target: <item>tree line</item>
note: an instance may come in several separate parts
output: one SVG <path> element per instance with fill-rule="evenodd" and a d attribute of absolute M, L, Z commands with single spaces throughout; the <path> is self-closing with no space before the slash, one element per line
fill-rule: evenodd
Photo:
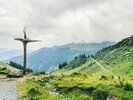
<path fill-rule="evenodd" d="M 22 70 L 23 70 L 23 66 L 22 65 L 12 61 L 11 62 L 10 60 L 9 65 L 17 69 Z M 33 70 L 29 68 L 26 68 L 26 71 L 29 72 L 33 72 Z"/>
<path fill-rule="evenodd" d="M 75 68 L 79 66 L 80 66 L 86 62 L 87 58 L 89 58 L 90 56 L 90 55 L 87 57 L 85 54 L 81 54 L 81 55 L 74 57 L 74 59 L 68 63 L 66 62 L 60 63 L 58 66 L 59 69 L 61 69 L 67 66 L 68 67 Z"/>

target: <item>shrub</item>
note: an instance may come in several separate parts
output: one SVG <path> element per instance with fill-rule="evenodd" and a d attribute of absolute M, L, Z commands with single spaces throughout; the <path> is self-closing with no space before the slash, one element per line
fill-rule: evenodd
<path fill-rule="evenodd" d="M 80 73 L 75 72 L 71 74 L 72 77 L 79 76 L 82 74 Z"/>
<path fill-rule="evenodd" d="M 132 91 L 133 89 L 132 85 L 127 83 L 127 84 L 124 85 L 124 90 L 128 91 Z"/>
<path fill-rule="evenodd" d="M 115 87 L 118 88 L 122 88 L 122 87 L 120 84 L 116 84 Z"/>
<path fill-rule="evenodd" d="M 93 100 L 107 100 L 108 94 L 107 92 L 100 90 L 96 90 L 98 91 L 94 92 L 93 96 Z"/>
<path fill-rule="evenodd" d="M 39 91 L 35 88 L 31 88 L 28 90 L 28 94 L 33 95 L 39 94 Z"/>
<path fill-rule="evenodd" d="M 133 68 L 133 65 L 129 66 L 132 68 Z"/>
<path fill-rule="evenodd" d="M 32 87 L 34 88 L 30 88 L 28 91 L 28 98 L 31 100 L 38 100 L 38 97 L 41 93 L 37 87 Z"/>
<path fill-rule="evenodd" d="M 88 76 L 87 74 L 83 74 L 84 79 L 89 77 Z"/>
<path fill-rule="evenodd" d="M 100 79 L 100 80 L 104 79 L 105 81 L 107 78 L 107 76 L 103 75 L 102 75 Z"/>

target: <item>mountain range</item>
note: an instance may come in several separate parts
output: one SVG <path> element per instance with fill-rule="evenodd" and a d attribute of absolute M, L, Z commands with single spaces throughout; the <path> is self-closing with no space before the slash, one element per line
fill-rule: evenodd
<path fill-rule="evenodd" d="M 94 54 L 98 51 L 110 45 L 114 44 L 114 42 L 110 42 L 106 41 L 107 42 L 97 43 L 73 43 L 65 45 L 50 47 L 52 48 L 42 48 L 33 52 L 28 54 L 28 62 L 27 64 L 28 68 L 33 69 L 35 71 L 43 71 L 50 72 L 58 68 L 59 63 L 62 63 L 66 61 L 66 62 L 70 62 L 74 57 L 78 55 L 83 54 L 89 55 Z M 18 57 L 14 57 L 7 60 L 5 61 L 8 62 L 13 61 L 18 63 L 21 64 L 22 64 L 23 60 L 23 57 L 21 56 L 16 56 Z"/>

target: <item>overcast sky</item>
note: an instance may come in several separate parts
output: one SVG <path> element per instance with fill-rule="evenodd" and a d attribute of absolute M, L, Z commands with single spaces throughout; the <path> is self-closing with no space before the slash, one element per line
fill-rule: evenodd
<path fill-rule="evenodd" d="M 42 42 L 40 43 L 34 43 L 30 44 L 29 48 L 32 49 L 38 49 L 42 47 L 47 47 L 55 45 L 59 45 L 68 43 L 77 42 L 90 42 L 113 41 L 118 41 L 133 34 L 133 0 L 0 0 L 0 48 L 20 49 L 22 48 L 22 44 L 20 42 L 12 40 L 15 38 L 24 36 L 23 35 L 22 31 L 25 25 L 26 27 L 27 25 L 27 33 L 30 38 L 42 40 Z"/>

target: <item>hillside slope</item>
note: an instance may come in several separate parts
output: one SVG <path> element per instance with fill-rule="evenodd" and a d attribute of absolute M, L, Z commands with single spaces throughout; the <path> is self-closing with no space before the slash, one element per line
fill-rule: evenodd
<path fill-rule="evenodd" d="M 88 58 L 88 59 L 85 64 L 82 65 L 73 69 L 69 67 L 66 67 L 60 70 L 55 71 L 53 74 L 59 74 L 63 73 L 67 74 L 71 74 L 75 72 L 91 74 L 108 75 L 110 75 L 110 73 L 113 73 L 118 76 L 124 75 L 122 76 L 131 76 L 129 77 L 133 76 L 133 36 L 129 37 L 125 39 L 124 39 L 116 44 L 112 46 L 110 46 L 101 50 L 95 54 L 94 59 L 100 63 L 105 69 L 108 69 L 106 70 L 105 70 L 98 65 L 97 63 L 92 60 L 92 58 Z"/>
<path fill-rule="evenodd" d="M 3 75 L 5 75 L 9 73 L 10 72 L 16 71 L 17 69 L 10 66 L 9 65 L 2 62 L 0 62 L 0 76 Z"/>
<path fill-rule="evenodd" d="M 4 63 L 0 61 L 0 68 L 2 68 L 6 67 L 6 68 L 11 70 L 12 71 L 17 70 L 13 67 L 9 66 L 9 65 Z"/>

